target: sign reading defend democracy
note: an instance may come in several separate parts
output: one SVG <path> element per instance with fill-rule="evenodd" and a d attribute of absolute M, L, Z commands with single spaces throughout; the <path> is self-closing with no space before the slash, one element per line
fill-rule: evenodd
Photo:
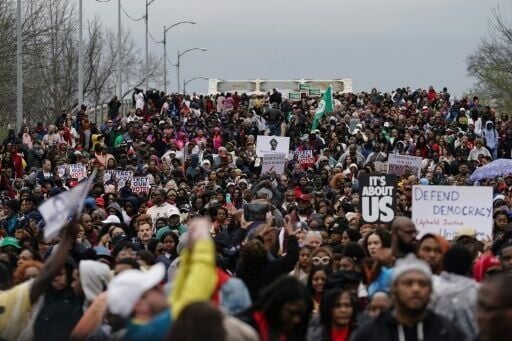
<path fill-rule="evenodd" d="M 268 172 L 276 172 L 276 174 L 283 174 L 284 172 L 285 165 L 286 161 L 286 154 L 265 154 L 263 157 L 262 167 L 261 174 L 264 174 Z"/>
<path fill-rule="evenodd" d="M 454 238 L 456 230 L 462 227 L 476 229 L 477 237 L 480 241 L 487 236 L 492 236 L 493 216 L 493 191 L 492 187 L 461 186 L 413 186 L 412 195 L 412 218 L 419 232 L 419 237 L 427 233 L 432 233 L 440 235 L 449 240 Z"/>
<path fill-rule="evenodd" d="M 360 191 L 360 202 L 363 221 L 367 223 L 389 223 L 395 218 L 396 204 L 396 190 L 397 180 L 394 175 L 384 175 L 376 176 L 360 175 L 359 179 Z"/>
<path fill-rule="evenodd" d="M 400 177 L 408 171 L 413 175 L 415 175 L 419 178 L 421 173 L 422 159 L 421 157 L 411 156 L 407 155 L 393 154 L 389 154 L 388 159 L 388 169 L 387 173 L 395 175 Z"/>

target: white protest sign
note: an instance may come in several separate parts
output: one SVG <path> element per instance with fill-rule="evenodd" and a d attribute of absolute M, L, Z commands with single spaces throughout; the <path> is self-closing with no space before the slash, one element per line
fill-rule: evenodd
<path fill-rule="evenodd" d="M 421 172 L 422 158 L 420 157 L 406 155 L 394 154 L 389 154 L 388 159 L 388 169 L 387 173 L 395 175 L 400 177 L 409 171 L 412 175 L 416 175 L 419 179 Z"/>
<path fill-rule="evenodd" d="M 57 169 L 57 173 L 60 179 L 64 178 L 67 175 L 69 175 L 69 169 L 67 164 L 61 164 L 63 165 L 58 165 Z"/>
<path fill-rule="evenodd" d="M 132 181 L 132 186 L 131 186 L 133 194 L 134 193 L 142 193 L 140 192 L 148 193 L 150 189 L 150 184 L 149 177 L 145 176 L 142 176 L 138 177 L 134 177 Z"/>
<path fill-rule="evenodd" d="M 83 164 L 64 164 L 57 167 L 57 171 L 59 178 L 76 179 L 79 181 L 87 177 L 87 170 L 85 165 Z"/>
<path fill-rule="evenodd" d="M 87 177 L 87 172 L 86 168 L 84 164 L 68 164 L 71 178 L 76 179 L 79 181 Z"/>
<path fill-rule="evenodd" d="M 259 135 L 258 134 L 256 144 L 256 153 L 258 157 L 262 157 L 266 154 L 287 154 L 289 151 L 290 141 L 290 137 L 273 136 L 269 136 Z"/>
<path fill-rule="evenodd" d="M 117 183 L 117 189 L 124 187 L 126 180 L 130 180 L 130 182 L 133 178 L 133 172 L 131 171 L 119 170 L 106 170 L 104 174 L 104 184 L 109 184 L 116 185 Z"/>
<path fill-rule="evenodd" d="M 276 174 L 283 174 L 284 172 L 285 165 L 286 161 L 286 154 L 265 154 L 263 157 L 262 167 L 261 174 L 264 174 L 268 172 L 276 172 Z"/>
<path fill-rule="evenodd" d="M 492 214 L 493 194 L 492 187 L 468 186 L 413 186 L 412 193 L 412 219 L 419 232 L 419 238 L 426 233 L 432 233 L 440 235 L 449 240 L 453 239 L 458 228 L 471 228 L 475 230 L 479 241 L 492 234 L 493 221 Z"/>

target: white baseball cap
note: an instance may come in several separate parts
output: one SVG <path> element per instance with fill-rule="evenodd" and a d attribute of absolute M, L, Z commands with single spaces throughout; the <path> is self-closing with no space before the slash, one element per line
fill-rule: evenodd
<path fill-rule="evenodd" d="M 101 222 L 104 224 L 120 224 L 121 222 L 118 216 L 114 215 L 109 215 L 106 219 Z"/>
<path fill-rule="evenodd" d="M 130 316 L 137 301 L 143 296 L 145 292 L 159 284 L 164 279 L 165 273 L 165 266 L 161 263 L 157 263 L 145 272 L 133 269 L 126 270 L 115 277 L 109 284 L 107 292 L 107 302 L 109 310 L 112 313 L 124 317 Z"/>

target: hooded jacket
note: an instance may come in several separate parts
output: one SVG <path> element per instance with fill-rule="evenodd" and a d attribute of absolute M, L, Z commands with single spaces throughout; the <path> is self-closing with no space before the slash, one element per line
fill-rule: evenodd
<path fill-rule="evenodd" d="M 128 196 L 130 197 L 125 198 L 125 202 L 129 202 L 131 203 L 133 207 L 133 210 L 136 214 L 139 210 L 139 202 L 137 198 L 133 196 Z"/>
<path fill-rule="evenodd" d="M 92 303 L 98 295 L 105 291 L 112 277 L 109 267 L 105 264 L 100 262 L 89 260 L 82 260 L 79 265 L 80 280 L 85 297 L 86 301 L 86 305 Z"/>
<path fill-rule="evenodd" d="M 494 129 L 494 125 L 492 121 L 487 121 L 483 130 L 482 128 L 482 136 L 485 140 L 486 144 L 487 147 L 492 150 L 496 148 L 498 144 L 498 134 L 496 130 Z M 490 130 L 488 127 L 490 123 Z"/>
<path fill-rule="evenodd" d="M 475 316 L 477 296 L 479 285 L 476 281 L 471 278 L 447 272 L 443 272 L 438 276 L 433 276 L 433 284 L 434 294 L 431 302 L 433 310 L 457 325 L 462 330 L 466 333 L 468 340 L 472 340 L 477 336 L 478 332 Z"/>
<path fill-rule="evenodd" d="M 351 341 L 364 341 L 369 340 L 392 341 L 399 341 L 398 333 L 399 323 L 393 315 L 391 311 L 384 311 L 376 318 L 370 322 L 358 328 L 355 334 L 351 336 Z M 464 340 L 464 333 L 452 323 L 445 318 L 431 311 L 427 311 L 426 315 L 422 322 L 423 332 L 424 336 L 423 340 L 428 341 L 438 340 L 449 341 L 459 341 Z"/>

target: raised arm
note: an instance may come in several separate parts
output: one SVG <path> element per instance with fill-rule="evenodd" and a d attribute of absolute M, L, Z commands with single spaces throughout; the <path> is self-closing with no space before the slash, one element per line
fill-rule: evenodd
<path fill-rule="evenodd" d="M 65 263 L 69 251 L 73 242 L 77 237 L 78 230 L 77 226 L 78 220 L 74 219 L 63 228 L 62 237 L 57 249 L 46 261 L 40 274 L 35 279 L 30 290 L 30 300 L 32 304 L 35 303 L 42 294 L 48 287 L 57 273 L 61 270 Z"/>
<path fill-rule="evenodd" d="M 215 261 L 215 249 L 213 241 L 210 236 L 209 229 L 211 222 L 207 219 L 198 218 L 193 220 L 188 224 L 189 232 L 189 249 L 185 251 L 180 262 L 178 274 L 173 284 L 173 289 L 169 298 L 173 319 L 177 318 L 182 309 L 192 302 L 209 300 L 218 282 Z"/>

